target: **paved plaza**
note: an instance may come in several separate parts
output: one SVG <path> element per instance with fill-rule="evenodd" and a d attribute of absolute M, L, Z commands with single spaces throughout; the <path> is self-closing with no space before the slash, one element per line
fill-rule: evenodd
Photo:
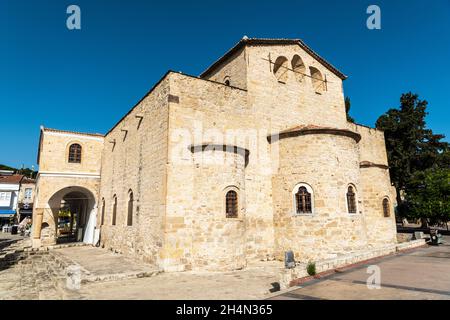
<path fill-rule="evenodd" d="M 64 246 L 47 251 L 29 252 L 16 251 L 23 255 L 13 256 L 4 253 L 26 242 L 19 237 L 11 238 L 1 237 L 0 244 L 4 259 L 9 258 L 9 263 L 2 262 L 0 270 L 0 299 L 41 299 L 224 299 L 286 299 L 290 300 L 345 299 L 353 300 L 362 299 L 450 299 L 450 237 L 444 237 L 445 244 L 437 247 L 427 246 L 374 260 L 369 264 L 379 266 L 381 273 L 381 289 L 368 289 L 366 282 L 369 275 L 367 271 L 368 265 L 360 265 L 342 272 L 336 272 L 320 279 L 316 279 L 277 293 L 272 292 L 279 280 L 279 273 L 282 263 L 274 261 L 261 262 L 233 272 L 192 272 L 162 273 L 151 265 L 126 258 L 105 249 L 88 246 Z M 82 280 L 80 290 L 70 290 L 66 287 L 67 266 L 79 265 Z"/>
<path fill-rule="evenodd" d="M 416 299 L 429 299 L 450 300 L 450 237 L 444 237 L 445 244 L 438 246 L 427 246 L 410 251 L 379 259 L 369 264 L 362 265 L 340 273 L 335 273 L 326 277 L 308 282 L 280 294 L 270 299 L 309 300 L 327 299 L 364 300 L 380 299 L 393 300 Z M 381 272 L 381 289 L 368 289 L 367 280 L 370 275 L 366 272 L 369 265 L 375 265 L 379 267 Z"/>

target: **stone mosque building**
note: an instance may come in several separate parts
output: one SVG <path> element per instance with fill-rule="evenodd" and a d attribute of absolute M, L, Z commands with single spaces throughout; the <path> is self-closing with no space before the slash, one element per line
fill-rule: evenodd
<path fill-rule="evenodd" d="M 250 39 L 245 37 L 197 77 L 170 71 L 116 124 L 105 135 L 58 130 L 41 127 L 38 156 L 39 170 L 33 217 L 33 246 L 40 247 L 66 241 L 81 241 L 101 246 L 154 264 L 166 271 L 197 270 L 230 270 L 242 268 L 251 262 L 269 259 L 283 259 L 285 251 L 292 250 L 297 261 L 317 261 L 352 252 L 358 252 L 396 243 L 396 230 L 394 214 L 395 190 L 390 181 L 383 131 L 351 123 L 346 120 L 343 85 L 346 76 L 298 39 Z"/>

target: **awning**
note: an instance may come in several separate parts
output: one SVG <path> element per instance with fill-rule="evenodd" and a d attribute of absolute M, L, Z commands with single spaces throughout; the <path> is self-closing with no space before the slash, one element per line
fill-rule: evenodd
<path fill-rule="evenodd" d="M 0 217 L 9 217 L 13 216 L 16 212 L 16 210 L 1 210 L 0 208 Z"/>

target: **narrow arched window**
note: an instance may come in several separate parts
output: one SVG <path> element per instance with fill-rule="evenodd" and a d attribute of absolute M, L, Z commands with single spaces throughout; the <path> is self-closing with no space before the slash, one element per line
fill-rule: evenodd
<path fill-rule="evenodd" d="M 82 149 L 81 145 L 80 145 L 76 143 L 71 145 L 70 145 L 69 149 L 68 162 L 71 163 L 81 163 L 81 155 Z"/>
<path fill-rule="evenodd" d="M 128 206 L 128 208 L 127 213 L 128 211 L 127 222 L 127 226 L 132 226 L 133 214 L 133 203 L 134 199 L 133 197 L 133 193 L 131 190 L 129 193 Z"/>
<path fill-rule="evenodd" d="M 275 61 L 273 68 L 273 72 L 278 81 L 284 83 L 287 81 L 288 73 L 288 60 L 287 58 L 283 56 L 279 56 Z"/>
<path fill-rule="evenodd" d="M 300 82 L 302 82 L 303 79 L 306 72 L 306 68 L 300 56 L 296 55 L 295 54 L 291 62 L 292 69 L 295 75 L 296 79 Z"/>
<path fill-rule="evenodd" d="M 299 214 L 308 213 L 312 213 L 312 203 L 311 192 L 310 194 L 305 186 L 300 186 L 295 194 L 296 213 Z"/>
<path fill-rule="evenodd" d="M 112 217 L 112 225 L 116 225 L 117 206 L 117 198 L 114 194 L 113 200 L 113 204 Z"/>
<path fill-rule="evenodd" d="M 226 193 L 226 217 L 229 218 L 237 218 L 238 216 L 238 199 L 237 192 L 233 190 L 231 190 Z"/>
<path fill-rule="evenodd" d="M 383 212 L 384 217 L 390 217 L 390 209 L 389 200 L 386 198 L 384 198 L 382 202 Z"/>
<path fill-rule="evenodd" d="M 356 195 L 352 186 L 349 186 L 347 192 L 346 196 L 347 198 L 347 203 L 348 213 L 355 214 L 353 213 L 357 213 L 356 200 Z"/>
<path fill-rule="evenodd" d="M 101 225 L 104 225 L 105 208 L 105 202 L 104 198 L 102 198 L 102 202 L 101 217 Z"/>
<path fill-rule="evenodd" d="M 312 82 L 313 87 L 316 93 L 320 93 L 326 90 L 325 82 L 324 81 L 322 74 L 318 69 L 314 67 L 309 67 L 310 71 Z"/>

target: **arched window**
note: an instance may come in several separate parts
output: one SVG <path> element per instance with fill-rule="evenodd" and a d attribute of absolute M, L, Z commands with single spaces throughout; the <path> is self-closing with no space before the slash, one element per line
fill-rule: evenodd
<path fill-rule="evenodd" d="M 71 145 L 70 145 L 69 149 L 68 162 L 71 163 L 81 163 L 81 156 L 82 148 L 80 144 L 75 143 Z"/>
<path fill-rule="evenodd" d="M 113 197 L 113 203 L 112 220 L 112 225 L 116 225 L 117 206 L 117 198 L 115 194 Z"/>
<path fill-rule="evenodd" d="M 384 198 L 382 202 L 383 212 L 384 217 L 390 217 L 390 207 L 389 200 L 386 198 Z"/>
<path fill-rule="evenodd" d="M 348 213 L 353 214 L 357 213 L 356 198 L 356 194 L 355 194 L 353 186 L 349 186 L 347 190 L 346 199 L 347 197 L 347 207 Z"/>
<path fill-rule="evenodd" d="M 238 216 L 238 199 L 237 192 L 233 190 L 231 190 L 226 193 L 226 217 L 229 218 L 237 218 Z"/>
<path fill-rule="evenodd" d="M 127 213 L 128 211 L 127 222 L 127 226 L 132 226 L 133 214 L 133 203 L 134 199 L 133 197 L 133 193 L 130 189 L 128 203 L 128 208 Z"/>
<path fill-rule="evenodd" d="M 224 80 L 224 84 L 228 86 L 230 86 L 230 77 L 229 76 L 225 76 Z"/>
<path fill-rule="evenodd" d="M 105 202 L 104 198 L 102 198 L 102 202 L 101 217 L 101 225 L 104 225 L 105 208 Z"/>
<path fill-rule="evenodd" d="M 318 69 L 314 67 L 309 67 L 312 81 L 313 89 L 318 93 L 325 91 L 325 85 L 323 77 L 321 73 Z"/>
<path fill-rule="evenodd" d="M 295 213 L 298 214 L 311 214 L 313 211 L 313 201 L 312 190 L 309 186 L 304 184 L 300 184 L 295 187 L 293 191 L 294 197 Z"/>
<path fill-rule="evenodd" d="M 304 75 L 306 72 L 306 68 L 300 56 L 296 55 L 295 54 L 291 62 L 292 68 L 292 69 L 294 72 L 296 79 L 300 82 L 302 82 L 304 77 Z"/>
<path fill-rule="evenodd" d="M 288 60 L 287 58 L 283 56 L 279 56 L 276 60 L 273 67 L 273 72 L 278 81 L 281 82 L 285 83 L 287 81 L 288 73 Z"/>

